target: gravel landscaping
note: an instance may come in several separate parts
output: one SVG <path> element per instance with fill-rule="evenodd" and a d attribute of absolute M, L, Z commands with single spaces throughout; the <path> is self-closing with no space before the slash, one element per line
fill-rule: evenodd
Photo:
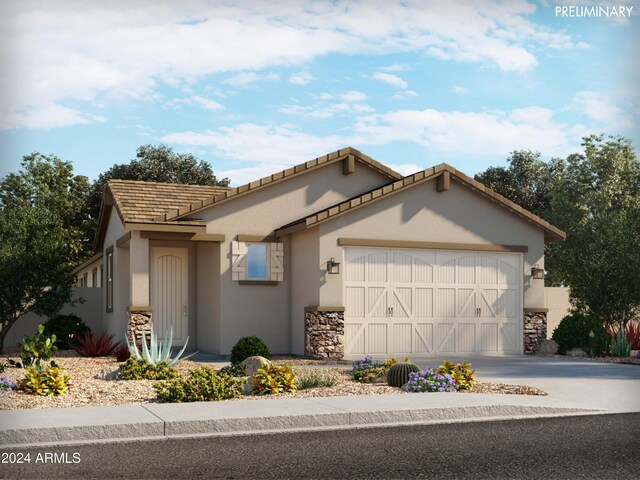
<path fill-rule="evenodd" d="M 71 377 L 71 386 L 67 394 L 54 397 L 45 397 L 30 395 L 19 391 L 5 392 L 0 391 L 0 410 L 17 409 L 74 407 L 79 406 L 98 406 L 157 403 L 156 395 L 150 380 L 125 381 L 121 380 L 104 380 L 105 375 L 116 370 L 119 364 L 114 357 L 101 357 L 93 358 L 81 357 L 71 351 L 60 351 L 54 359 Z M 286 361 L 293 367 L 298 376 L 313 371 L 317 372 L 319 366 L 323 366 L 323 371 L 334 376 L 338 382 L 332 387 L 311 388 L 295 392 L 269 396 L 244 396 L 236 401 L 291 397 L 295 398 L 361 395 L 396 394 L 407 394 L 403 391 L 385 384 L 368 384 L 355 382 L 352 378 L 350 368 L 351 362 L 343 361 L 328 362 L 293 358 L 284 359 L 276 357 L 274 362 L 279 363 Z M 541 395 L 547 395 L 543 390 L 520 385 L 491 384 L 478 382 L 473 393 L 487 393 Z M 184 376 L 191 369 L 206 365 L 219 370 L 225 363 L 198 363 L 184 359 L 176 364 L 177 370 Z M 16 380 L 22 377 L 24 370 L 13 367 L 7 367 L 1 376 Z M 8 359 L 19 360 L 16 355 L 0 356 L 0 363 Z"/>

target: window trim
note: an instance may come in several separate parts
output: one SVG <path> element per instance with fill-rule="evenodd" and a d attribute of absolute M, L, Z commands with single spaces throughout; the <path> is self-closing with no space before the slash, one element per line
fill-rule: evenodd
<path fill-rule="evenodd" d="M 96 288 L 98 287 L 97 282 L 98 284 L 98 270 L 97 268 L 93 268 L 91 273 L 92 283 L 92 288 Z"/>
<path fill-rule="evenodd" d="M 114 248 L 115 247 L 111 246 L 106 249 L 105 253 L 106 261 L 106 289 L 105 287 L 106 295 L 106 312 L 113 312 L 113 256 Z"/>

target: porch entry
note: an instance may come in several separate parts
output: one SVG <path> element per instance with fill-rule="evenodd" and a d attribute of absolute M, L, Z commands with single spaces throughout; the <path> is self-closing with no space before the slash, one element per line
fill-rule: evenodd
<path fill-rule="evenodd" d="M 188 334 L 188 248 L 153 247 L 151 255 L 152 259 L 151 286 L 151 304 L 153 308 L 153 324 L 156 332 L 163 340 L 168 333 L 170 328 L 173 327 L 173 338 L 172 345 L 181 346 L 185 344 Z"/>

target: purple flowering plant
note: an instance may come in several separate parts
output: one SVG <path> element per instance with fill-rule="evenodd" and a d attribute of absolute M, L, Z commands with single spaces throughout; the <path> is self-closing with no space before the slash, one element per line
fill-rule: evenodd
<path fill-rule="evenodd" d="M 384 381 L 387 372 L 391 365 L 397 362 L 396 357 L 384 361 L 376 360 L 369 356 L 365 356 L 363 359 L 353 361 L 352 365 L 353 367 L 352 373 L 355 381 L 362 383 L 375 383 L 380 381 Z"/>
<path fill-rule="evenodd" d="M 10 391 L 15 390 L 17 389 L 17 385 L 15 382 L 8 378 L 4 377 L 0 377 L 0 391 Z"/>
<path fill-rule="evenodd" d="M 408 392 L 456 392 L 458 389 L 458 385 L 455 379 L 450 375 L 445 373 L 441 373 L 433 369 L 429 368 L 418 372 L 413 372 L 409 373 L 409 380 L 402 388 Z"/>

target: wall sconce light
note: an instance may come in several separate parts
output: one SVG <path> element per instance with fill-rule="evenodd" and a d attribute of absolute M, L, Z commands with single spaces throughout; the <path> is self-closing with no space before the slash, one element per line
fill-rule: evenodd
<path fill-rule="evenodd" d="M 534 264 L 532 268 L 531 269 L 531 275 L 533 279 L 544 279 L 544 269 L 539 267 L 538 264 Z"/>
<path fill-rule="evenodd" d="M 334 257 L 330 257 L 332 258 L 327 262 L 327 270 L 328 274 L 339 274 L 340 272 L 340 263 L 335 261 Z"/>

